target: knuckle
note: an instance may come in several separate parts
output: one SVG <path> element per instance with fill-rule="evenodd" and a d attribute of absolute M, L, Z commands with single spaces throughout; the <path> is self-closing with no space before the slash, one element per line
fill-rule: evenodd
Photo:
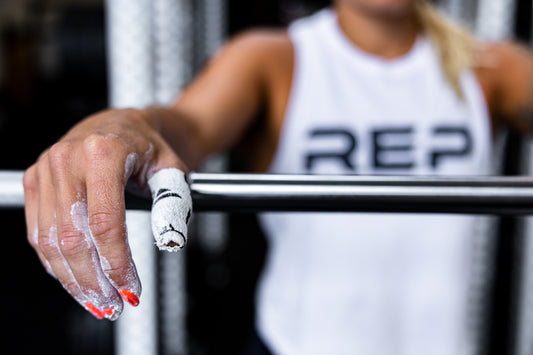
<path fill-rule="evenodd" d="M 23 187 L 26 192 L 32 192 L 36 191 L 37 182 L 36 181 L 36 169 L 34 165 L 33 165 L 24 172 L 23 179 Z"/>
<path fill-rule="evenodd" d="M 77 229 L 73 226 L 67 224 L 62 226 L 61 232 L 59 236 L 59 248 L 63 256 L 67 258 L 78 255 L 87 249 L 88 247 L 87 243 L 85 239 Z"/>
<path fill-rule="evenodd" d="M 45 256 L 48 258 L 52 257 L 56 255 L 58 250 L 57 240 L 51 236 L 50 235 L 49 233 L 40 231 L 39 233 L 38 240 L 38 248 L 43 254 Z"/>
<path fill-rule="evenodd" d="M 113 147 L 116 146 L 116 142 L 118 138 L 113 134 L 109 134 L 93 133 L 86 137 L 83 141 L 83 150 L 86 156 L 90 160 L 101 160 L 106 158 L 112 155 Z"/>
<path fill-rule="evenodd" d="M 48 158 L 51 169 L 55 171 L 60 171 L 65 169 L 73 153 L 73 148 L 71 143 L 67 141 L 61 141 L 54 144 L 50 149 L 48 153 Z"/>
<path fill-rule="evenodd" d="M 135 266 L 132 261 L 122 257 L 115 257 L 111 259 L 106 259 L 106 262 L 102 264 L 104 273 L 118 289 L 126 289 L 139 295 L 141 291 L 141 285 L 136 270 Z"/>
<path fill-rule="evenodd" d="M 76 280 L 72 279 L 67 279 L 69 280 L 62 281 L 62 284 L 65 289 L 73 296 L 79 296 L 79 285 Z"/>
<path fill-rule="evenodd" d="M 33 249 L 37 249 L 38 247 L 38 243 L 36 235 L 32 232 L 28 232 L 27 235 L 27 240 L 29 244 L 30 244 Z"/>
<path fill-rule="evenodd" d="M 104 272 L 110 279 L 118 281 L 117 283 L 119 287 L 122 286 L 120 280 L 125 279 L 128 274 L 132 269 L 126 265 L 128 264 L 120 260 L 112 260 L 113 266 L 110 264 L 104 266 L 103 269 Z M 110 261 L 108 259 L 108 264 Z"/>
<path fill-rule="evenodd" d="M 89 218 L 89 226 L 94 238 L 100 241 L 104 240 L 108 240 L 117 230 L 117 224 L 114 216 L 112 213 L 105 211 L 99 211 L 90 213 Z"/>
<path fill-rule="evenodd" d="M 120 109 L 113 109 L 111 113 L 112 113 L 113 117 L 113 122 L 121 126 L 127 126 L 131 125 L 132 121 L 139 122 L 143 122 L 146 115 L 146 111 L 130 108 L 122 108 Z"/>

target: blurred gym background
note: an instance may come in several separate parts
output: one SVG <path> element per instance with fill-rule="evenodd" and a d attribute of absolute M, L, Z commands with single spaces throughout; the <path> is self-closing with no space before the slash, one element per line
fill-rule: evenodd
<path fill-rule="evenodd" d="M 0 0 L 0 170 L 23 170 L 33 163 L 40 152 L 56 141 L 71 126 L 84 117 L 110 105 L 108 45 L 106 39 L 108 9 L 104 0 Z M 239 354 L 253 323 L 253 293 L 258 273 L 261 268 L 266 245 L 253 215 L 197 215 L 186 257 L 186 302 L 180 306 L 185 309 L 185 346 L 172 348 L 167 345 L 173 333 L 158 332 L 158 354 Z M 96 320 L 73 301 L 57 282 L 47 275 L 26 241 L 23 211 L 0 210 L 0 224 L 3 228 L 2 286 L 1 297 L 3 326 L 0 354 L 115 354 L 115 329 L 113 322 Z M 531 292 L 531 258 L 525 257 L 528 244 L 523 233 L 524 220 L 517 218 L 498 219 L 498 232 L 491 246 L 484 248 L 489 260 L 482 271 L 487 292 L 479 306 L 479 354 L 533 355 L 533 326 L 532 306 L 526 313 L 525 304 L 533 304 Z M 245 29 L 258 26 L 283 26 L 292 20 L 329 4 L 328 0 L 175 0 L 186 12 L 175 19 L 188 26 L 180 32 L 183 37 L 180 57 L 182 69 L 179 86 L 184 85 L 204 64 L 225 38 Z M 463 23 L 479 36 L 489 40 L 511 38 L 531 43 L 533 9 L 531 0 L 442 0 L 437 3 L 451 17 Z M 520 174 L 525 172 L 522 162 L 528 155 L 520 141 L 512 136 L 505 141 L 501 172 L 505 174 Z M 214 157 L 205 167 L 205 171 L 240 170 L 240 161 L 236 150 L 223 157 Z M 164 323 L 164 310 L 160 310 L 158 321 Z"/>

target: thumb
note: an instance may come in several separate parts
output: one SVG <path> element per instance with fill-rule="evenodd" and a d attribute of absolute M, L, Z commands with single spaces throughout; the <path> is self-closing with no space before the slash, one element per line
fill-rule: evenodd
<path fill-rule="evenodd" d="M 176 168 L 166 168 L 160 170 L 153 174 L 148 181 L 148 185 L 150 189 L 153 201 L 151 214 L 152 230 L 157 245 L 160 250 L 177 251 L 185 246 L 187 239 L 187 233 L 188 225 L 192 212 L 192 201 L 189 184 L 184 172 Z"/>

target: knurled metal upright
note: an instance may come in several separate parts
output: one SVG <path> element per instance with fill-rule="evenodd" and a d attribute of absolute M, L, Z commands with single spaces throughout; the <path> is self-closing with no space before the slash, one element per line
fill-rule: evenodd
<path fill-rule="evenodd" d="M 155 97 L 156 103 L 166 105 L 175 100 L 192 75 L 193 67 L 193 4 L 191 0 L 153 0 L 154 61 L 154 75 Z M 176 253 L 159 253 L 159 285 L 160 355 L 181 355 L 189 353 L 188 348 L 188 334 L 186 324 L 187 298 L 186 284 L 186 247 Z"/>
<path fill-rule="evenodd" d="M 528 217 L 526 224 L 526 230 L 524 240 L 524 252 L 522 260 L 521 275 L 521 287 L 518 304 L 518 321 L 516 355 L 533 355 L 533 217 Z M 526 149 L 526 174 L 533 175 L 533 143 L 528 141 Z M 530 30 L 531 44 L 533 44 L 533 5 L 531 8 L 532 13 L 531 16 Z"/>
<path fill-rule="evenodd" d="M 110 102 L 112 107 L 136 107 L 140 108 L 154 103 L 154 73 L 152 31 L 151 0 L 106 0 L 106 16 L 109 84 L 110 90 Z"/>
<path fill-rule="evenodd" d="M 226 0 L 202 0 L 203 17 L 204 19 L 203 23 L 204 29 L 203 34 L 204 42 L 203 47 L 203 52 L 209 57 L 215 54 L 218 49 L 223 45 L 227 35 L 227 7 Z"/>
<path fill-rule="evenodd" d="M 107 41 L 110 98 L 111 107 L 123 108 L 127 107 L 140 108 L 154 103 L 154 74 L 151 8 L 151 0 L 106 0 L 106 11 Z M 156 256 L 150 224 L 150 214 L 146 211 L 126 211 L 126 219 L 130 248 L 141 280 L 143 289 L 140 299 L 140 305 L 135 308 L 125 305 L 125 310 L 115 325 L 115 354 L 120 355 L 154 355 L 158 354 L 157 338 L 158 326 L 156 297 L 157 293 L 156 272 Z"/>
<path fill-rule="evenodd" d="M 516 354 L 519 355 L 533 355 L 533 238 L 531 217 L 528 217 L 528 232 L 525 237 L 524 246 L 524 256 L 522 261 L 521 274 L 522 279 L 521 284 L 521 290 L 519 298 L 518 311 L 518 322 Z M 533 169 L 530 169 L 530 174 L 533 174 Z"/>
<path fill-rule="evenodd" d="M 468 340 L 466 354 L 483 354 L 488 343 L 489 322 L 491 321 L 489 313 L 491 298 L 486 296 L 491 292 L 494 280 L 495 268 L 495 251 L 497 236 L 496 232 L 498 219 L 491 217 L 478 217 L 477 230 L 472 239 L 472 273 L 470 277 L 468 319 L 467 336 Z M 499 14 L 495 12 L 499 7 L 488 6 L 490 2 L 497 2 L 501 0 L 444 0 L 437 2 L 440 8 L 449 18 L 477 34 L 488 35 L 488 27 L 492 31 L 490 35 L 495 36 L 497 31 L 498 36 L 506 36 L 503 31 L 506 27 L 500 25 L 498 28 L 492 28 L 491 17 L 499 17 Z M 498 163 L 503 159 L 504 138 L 500 136 L 496 141 L 492 157 L 494 162 L 491 173 L 500 174 L 502 166 Z M 503 22 L 509 25 L 509 20 Z"/>
<path fill-rule="evenodd" d="M 499 40 L 511 38 L 513 34 L 514 17 L 516 5 L 514 0 L 478 0 L 478 13 L 476 25 L 476 36 L 483 40 Z"/>
<path fill-rule="evenodd" d="M 512 335 L 514 355 L 533 355 L 533 218 L 527 217 L 523 226 L 523 239 L 521 247 L 520 265 L 518 267 L 520 277 L 517 281 L 518 296 L 511 301 L 518 303 L 513 308 L 516 319 L 516 334 Z M 479 0 L 478 19 L 476 26 L 476 34 L 480 39 L 494 41 L 511 39 L 513 34 L 516 6 L 516 0 Z M 526 160 L 522 165 L 524 173 L 529 175 L 533 174 L 533 145 L 525 142 Z"/>
<path fill-rule="evenodd" d="M 198 8 L 199 12 L 197 17 L 199 20 L 197 24 L 198 32 L 197 38 L 201 39 L 198 42 L 201 47 L 197 49 L 198 58 L 199 66 L 214 55 L 224 43 L 227 35 L 227 4 L 226 0 L 202 0 L 198 2 Z M 227 243 L 229 224 L 227 215 L 222 213 L 212 212 L 214 213 L 205 213 L 196 217 L 196 234 L 203 248 L 210 253 L 219 253 L 223 251 Z M 217 154 L 210 157 L 203 165 L 201 171 L 206 172 L 223 172 L 228 170 L 228 158 L 226 154 Z"/>
<path fill-rule="evenodd" d="M 515 0 L 477 0 L 477 12 L 473 28 L 477 39 L 490 41 L 510 39 L 513 35 L 515 3 Z M 494 158 L 503 161 L 504 154 L 503 145 L 506 139 L 502 136 L 499 140 L 499 144 L 494 146 L 498 153 Z M 478 311 L 478 328 L 483 327 L 483 324 L 487 324 L 487 317 Z M 490 344 L 487 338 L 483 342 L 484 345 Z M 491 254 L 496 255 L 495 250 L 491 249 Z M 492 269 L 491 275 L 495 275 L 495 269 Z M 504 171 L 496 171 L 500 174 Z M 484 334 L 487 335 L 487 327 Z M 482 295 L 478 296 L 481 300 Z M 493 317 L 492 322 L 496 321 Z"/>
<path fill-rule="evenodd" d="M 155 99 L 158 104 L 169 104 L 177 97 L 184 86 L 191 77 L 193 68 L 193 5 L 192 0 L 153 0 L 154 60 Z"/>
<path fill-rule="evenodd" d="M 442 0 L 438 2 L 439 8 L 452 20 L 461 24 L 465 26 L 471 30 L 474 29 L 477 10 L 478 0 Z"/>

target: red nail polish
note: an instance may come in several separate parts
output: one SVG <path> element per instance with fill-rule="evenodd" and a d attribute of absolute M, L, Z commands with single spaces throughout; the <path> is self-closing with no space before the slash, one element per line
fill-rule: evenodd
<path fill-rule="evenodd" d="M 109 308 L 104 310 L 103 313 L 106 316 L 111 316 L 114 312 L 114 308 L 112 307 Z"/>
<path fill-rule="evenodd" d="M 85 304 L 86 309 L 94 316 L 99 319 L 103 319 L 105 314 L 93 305 L 92 303 L 88 302 Z"/>
<path fill-rule="evenodd" d="M 138 306 L 139 302 L 139 298 L 132 292 L 127 290 L 124 290 L 120 291 L 121 296 L 129 303 L 133 306 Z"/>

